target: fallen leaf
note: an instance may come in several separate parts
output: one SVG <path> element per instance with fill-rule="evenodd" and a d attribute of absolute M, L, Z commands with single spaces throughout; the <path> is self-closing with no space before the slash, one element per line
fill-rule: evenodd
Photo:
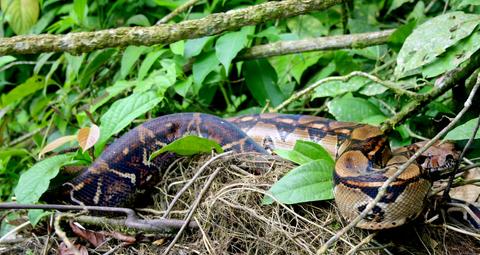
<path fill-rule="evenodd" d="M 70 226 L 72 230 L 76 235 L 92 244 L 95 247 L 97 247 L 106 241 L 106 235 L 103 233 L 91 231 L 84 228 L 78 223 L 70 221 Z"/>

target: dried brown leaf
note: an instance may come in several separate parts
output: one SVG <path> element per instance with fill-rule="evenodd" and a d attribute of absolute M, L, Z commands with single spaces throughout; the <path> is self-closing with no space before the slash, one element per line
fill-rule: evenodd
<path fill-rule="evenodd" d="M 79 255 L 88 255 L 88 252 L 85 246 L 78 244 L 74 244 L 74 247 L 76 250 L 70 249 L 63 241 L 61 244 L 60 242 L 58 253 L 60 255 L 74 255 L 78 254 L 76 253 L 77 251 L 81 254 Z"/>
<path fill-rule="evenodd" d="M 104 233 L 91 231 L 86 229 L 82 227 L 77 223 L 75 223 L 71 221 L 70 226 L 72 230 L 76 235 L 92 244 L 94 247 L 98 247 L 100 244 L 104 243 L 106 239 L 106 235 Z"/>
<path fill-rule="evenodd" d="M 98 126 L 94 124 L 93 123 L 91 127 L 85 127 L 79 130 L 77 137 L 78 142 L 83 151 L 85 151 L 95 145 L 95 144 L 98 140 L 100 136 L 100 130 Z"/>
<path fill-rule="evenodd" d="M 64 136 L 57 139 L 48 144 L 40 151 L 39 155 L 40 159 L 45 153 L 52 151 L 61 146 L 76 139 L 76 137 L 75 135 L 71 135 L 69 136 Z"/>

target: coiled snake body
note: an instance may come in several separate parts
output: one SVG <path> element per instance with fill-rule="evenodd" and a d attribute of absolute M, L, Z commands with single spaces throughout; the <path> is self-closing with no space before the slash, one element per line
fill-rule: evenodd
<path fill-rule="evenodd" d="M 149 121 L 133 129 L 112 143 L 91 166 L 79 176 L 72 180 L 68 188 L 72 202 L 90 205 L 115 206 L 124 206 L 134 195 L 136 191 L 158 181 L 158 171 L 167 167 L 176 156 L 170 153 L 163 154 L 149 162 L 149 155 L 169 143 L 186 135 L 196 135 L 217 141 L 226 151 L 267 153 L 267 149 L 292 148 L 297 139 L 307 140 L 319 143 L 336 159 L 334 175 L 334 190 L 335 200 L 341 214 L 349 221 L 357 216 L 376 195 L 379 188 L 388 177 L 396 171 L 399 165 L 407 160 L 410 151 L 405 149 L 392 152 L 386 138 L 378 128 L 364 124 L 340 122 L 314 116 L 275 114 L 249 115 L 225 120 L 208 114 L 192 113 L 180 113 L 160 117 Z M 431 185 L 424 172 L 419 164 L 411 164 L 388 188 L 386 194 L 375 207 L 357 226 L 368 229 L 383 229 L 401 225 L 417 216 L 422 209 L 425 197 Z"/>

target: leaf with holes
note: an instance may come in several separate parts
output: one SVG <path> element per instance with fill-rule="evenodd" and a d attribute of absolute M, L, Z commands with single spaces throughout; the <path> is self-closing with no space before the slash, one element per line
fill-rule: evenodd
<path fill-rule="evenodd" d="M 87 151 L 89 148 L 93 147 L 98 140 L 100 136 L 100 130 L 98 126 L 92 123 L 91 127 L 85 127 L 79 130 L 78 134 L 77 135 L 77 140 L 79 144 L 83 151 Z"/>
<path fill-rule="evenodd" d="M 291 204 L 323 200 L 328 200 L 333 198 L 333 172 L 334 166 L 331 162 L 321 159 L 319 160 L 315 160 L 300 166 L 292 170 L 278 181 L 269 189 L 268 193 L 272 195 L 275 199 L 282 203 Z M 263 204 L 269 204 L 273 203 L 273 199 L 269 196 L 265 196 L 262 201 Z"/>
<path fill-rule="evenodd" d="M 15 194 L 18 202 L 22 204 L 30 204 L 35 203 L 39 200 L 41 196 L 48 188 L 51 179 L 55 177 L 58 173 L 61 166 L 62 166 L 70 161 L 72 156 L 67 154 L 51 157 L 37 163 L 21 175 L 19 181 L 15 190 Z"/>
<path fill-rule="evenodd" d="M 436 60 L 437 57 L 443 53 L 450 47 L 456 44 L 457 42 L 471 34 L 480 22 L 480 15 L 474 14 L 468 14 L 461 12 L 452 12 L 443 14 L 429 20 L 419 26 L 408 36 L 399 53 L 397 59 L 397 66 L 395 70 L 395 76 L 400 78 L 418 72 L 419 68 Z"/>
<path fill-rule="evenodd" d="M 217 142 L 209 139 L 196 136 L 192 135 L 188 135 L 176 140 L 171 143 L 152 153 L 149 160 L 153 159 L 159 155 L 166 152 L 172 152 L 182 156 L 189 156 L 202 153 L 210 153 L 214 149 L 218 153 L 222 153 L 223 149 Z"/>
<path fill-rule="evenodd" d="M 450 49 L 444 54 L 438 57 L 436 61 L 422 68 L 422 74 L 428 78 L 437 76 L 455 68 L 465 61 L 470 59 L 471 55 L 480 49 L 480 31 L 475 31 L 471 36 L 464 40 L 460 42 Z"/>
<path fill-rule="evenodd" d="M 40 159 L 44 154 L 52 151 L 60 147 L 65 144 L 75 140 L 78 137 L 74 135 L 70 135 L 68 136 L 64 136 L 56 139 L 45 146 L 40 152 L 38 156 L 39 156 Z"/>
<path fill-rule="evenodd" d="M 471 138 L 473 134 L 474 129 L 478 121 L 478 118 L 474 118 L 461 125 L 456 127 L 448 132 L 445 137 L 444 140 L 467 140 Z M 477 132 L 475 139 L 479 139 L 480 137 L 480 132 Z"/>

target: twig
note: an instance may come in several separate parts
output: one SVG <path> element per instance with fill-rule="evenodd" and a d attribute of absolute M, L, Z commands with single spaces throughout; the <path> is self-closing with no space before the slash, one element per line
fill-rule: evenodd
<path fill-rule="evenodd" d="M 444 228 L 445 226 L 446 228 L 457 232 L 460 233 L 474 237 L 478 239 L 480 239 L 480 234 L 471 232 L 466 230 L 462 229 L 446 224 L 444 224 Z"/>
<path fill-rule="evenodd" d="M 166 15 L 155 24 L 157 25 L 164 24 L 166 23 L 176 16 L 188 9 L 196 4 L 199 0 L 189 0 L 182 5 L 177 8 L 170 13 Z"/>
<path fill-rule="evenodd" d="M 72 218 L 77 216 L 69 213 L 59 213 L 55 218 L 54 222 L 54 226 L 55 232 L 65 244 L 71 252 L 72 250 L 75 255 L 79 255 L 81 254 L 79 250 L 71 243 L 66 234 L 61 228 L 60 226 L 60 222 L 63 217 L 68 217 Z"/>
<path fill-rule="evenodd" d="M 449 193 L 454 180 L 456 174 L 457 174 L 460 164 L 466 153 L 466 152 L 473 142 L 475 138 L 480 125 L 480 116 L 479 116 L 475 127 L 471 136 L 466 144 L 463 149 L 459 157 L 456 161 L 452 172 L 448 182 L 445 190 L 443 194 L 442 199 L 444 201 L 450 200 Z M 477 77 L 477 82 L 474 88 L 479 86 L 480 84 L 480 76 Z M 466 107 L 467 102 L 465 102 L 464 107 Z"/>
<path fill-rule="evenodd" d="M 213 162 L 223 157 L 233 153 L 233 151 L 228 151 L 213 157 L 204 164 L 202 166 L 188 182 L 183 186 L 181 190 L 177 192 L 177 193 L 170 203 L 164 214 L 162 218 L 167 218 L 168 215 L 173 208 L 176 203 L 187 189 L 194 183 L 207 167 L 208 166 Z"/>
<path fill-rule="evenodd" d="M 469 109 L 472 103 L 474 97 L 480 85 L 478 82 L 472 89 L 472 90 L 464 105 L 464 107 L 450 123 L 444 128 L 433 138 L 421 148 L 411 157 L 403 164 L 399 168 L 393 175 L 388 178 L 378 190 L 378 192 L 376 196 L 373 200 L 369 202 L 365 209 L 354 219 L 345 227 L 339 231 L 331 238 L 318 250 L 317 254 L 322 254 L 326 252 L 328 248 L 333 244 L 344 234 L 359 223 L 373 208 L 383 197 L 385 194 L 389 185 L 394 181 L 395 181 L 398 176 L 423 153 L 451 129 Z"/>
<path fill-rule="evenodd" d="M 243 27 L 281 18 L 286 18 L 303 14 L 310 12 L 324 10 L 342 2 L 342 0 L 286 0 L 282 1 L 273 1 L 223 13 L 216 13 L 200 19 L 184 21 L 176 24 L 164 24 L 148 27 L 126 27 L 88 32 L 74 32 L 63 35 L 44 34 L 40 35 L 24 35 L 0 39 L 0 55 L 25 54 L 36 54 L 44 52 L 68 52 L 74 54 L 78 54 L 95 50 L 116 47 L 122 47 L 130 45 L 142 45 L 169 44 L 180 40 L 196 38 L 212 35 L 219 34 L 225 31 L 234 30 Z"/>
<path fill-rule="evenodd" d="M 133 210 L 129 208 L 95 206 L 68 205 L 50 204 L 28 204 L 6 203 L 0 203 L 0 209 L 38 209 L 71 210 L 83 211 L 84 210 L 105 212 L 108 213 L 122 213 L 128 216 L 126 219 L 106 219 L 102 217 L 80 217 L 85 222 L 98 225 L 104 223 L 111 223 L 112 225 L 121 226 L 147 231 L 157 231 L 167 233 L 175 232 L 177 230 L 187 222 L 181 220 L 169 219 L 157 219 L 147 220 L 139 219 Z M 195 222 L 188 222 L 188 226 L 191 228 L 196 228 L 198 227 Z"/>
<path fill-rule="evenodd" d="M 14 228 L 8 232 L 3 236 L 0 239 L 0 243 L 1 243 L 7 240 L 7 239 L 10 235 L 14 234 L 30 225 L 31 225 L 30 221 L 27 221 Z"/>
<path fill-rule="evenodd" d="M 372 233 L 365 238 L 361 240 L 358 244 L 345 254 L 347 255 L 351 255 L 355 254 L 358 250 L 360 248 L 364 245 L 368 243 L 376 236 L 378 232 L 373 232 L 375 233 Z"/>
<path fill-rule="evenodd" d="M 322 79 L 318 81 L 306 88 L 295 93 L 289 98 L 273 109 L 273 112 L 277 112 L 281 110 L 294 101 L 299 99 L 305 95 L 309 94 L 315 89 L 321 85 L 327 82 L 336 81 L 341 81 L 345 82 L 354 77 L 357 76 L 363 77 L 380 84 L 390 89 L 395 93 L 399 95 L 407 95 L 413 98 L 423 98 L 423 96 L 407 90 L 399 86 L 394 82 L 389 81 L 385 81 L 373 75 L 364 72 L 358 71 L 354 71 L 347 75 L 343 76 L 339 76 L 329 77 Z"/>
<path fill-rule="evenodd" d="M 198 196 L 190 208 L 190 211 L 185 220 L 185 222 L 190 222 L 191 219 L 202 199 L 205 194 L 209 188 L 211 184 L 222 168 L 217 168 L 210 176 L 209 178 L 200 192 Z M 188 224 L 184 224 L 179 230 L 174 238 L 167 248 L 165 250 L 163 254 L 165 255 L 168 254 L 178 240 L 182 234 L 187 225 Z"/>
<path fill-rule="evenodd" d="M 0 69 L 0 73 L 14 66 L 19 65 L 34 65 L 38 63 L 37 61 L 15 61 L 6 65 L 1 68 Z M 55 62 L 53 61 L 46 61 L 45 64 L 52 64 Z"/>
<path fill-rule="evenodd" d="M 464 67 L 460 68 L 460 67 L 448 72 L 441 78 L 437 79 L 435 87 L 427 93 L 422 97 L 415 100 L 411 100 L 407 105 L 403 107 L 403 110 L 399 112 L 394 116 L 387 120 L 382 124 L 381 129 L 386 133 L 390 132 L 395 126 L 407 118 L 421 109 L 421 107 L 427 104 L 446 92 L 456 85 L 470 76 L 480 65 L 480 51 L 471 56 L 469 61 Z"/>
<path fill-rule="evenodd" d="M 44 128 L 39 128 L 35 130 L 21 136 L 10 142 L 7 146 L 10 147 L 14 146 L 30 138 L 36 134 L 42 131 L 43 129 Z"/>
<path fill-rule="evenodd" d="M 358 33 L 360 34 L 343 35 L 331 36 L 289 41 L 283 41 L 262 45 L 254 46 L 246 50 L 246 52 L 235 58 L 236 61 L 256 59 L 260 58 L 304 52 L 341 49 L 348 48 L 363 48 L 386 43 L 389 37 L 395 30 L 392 29 L 378 32 Z"/>

